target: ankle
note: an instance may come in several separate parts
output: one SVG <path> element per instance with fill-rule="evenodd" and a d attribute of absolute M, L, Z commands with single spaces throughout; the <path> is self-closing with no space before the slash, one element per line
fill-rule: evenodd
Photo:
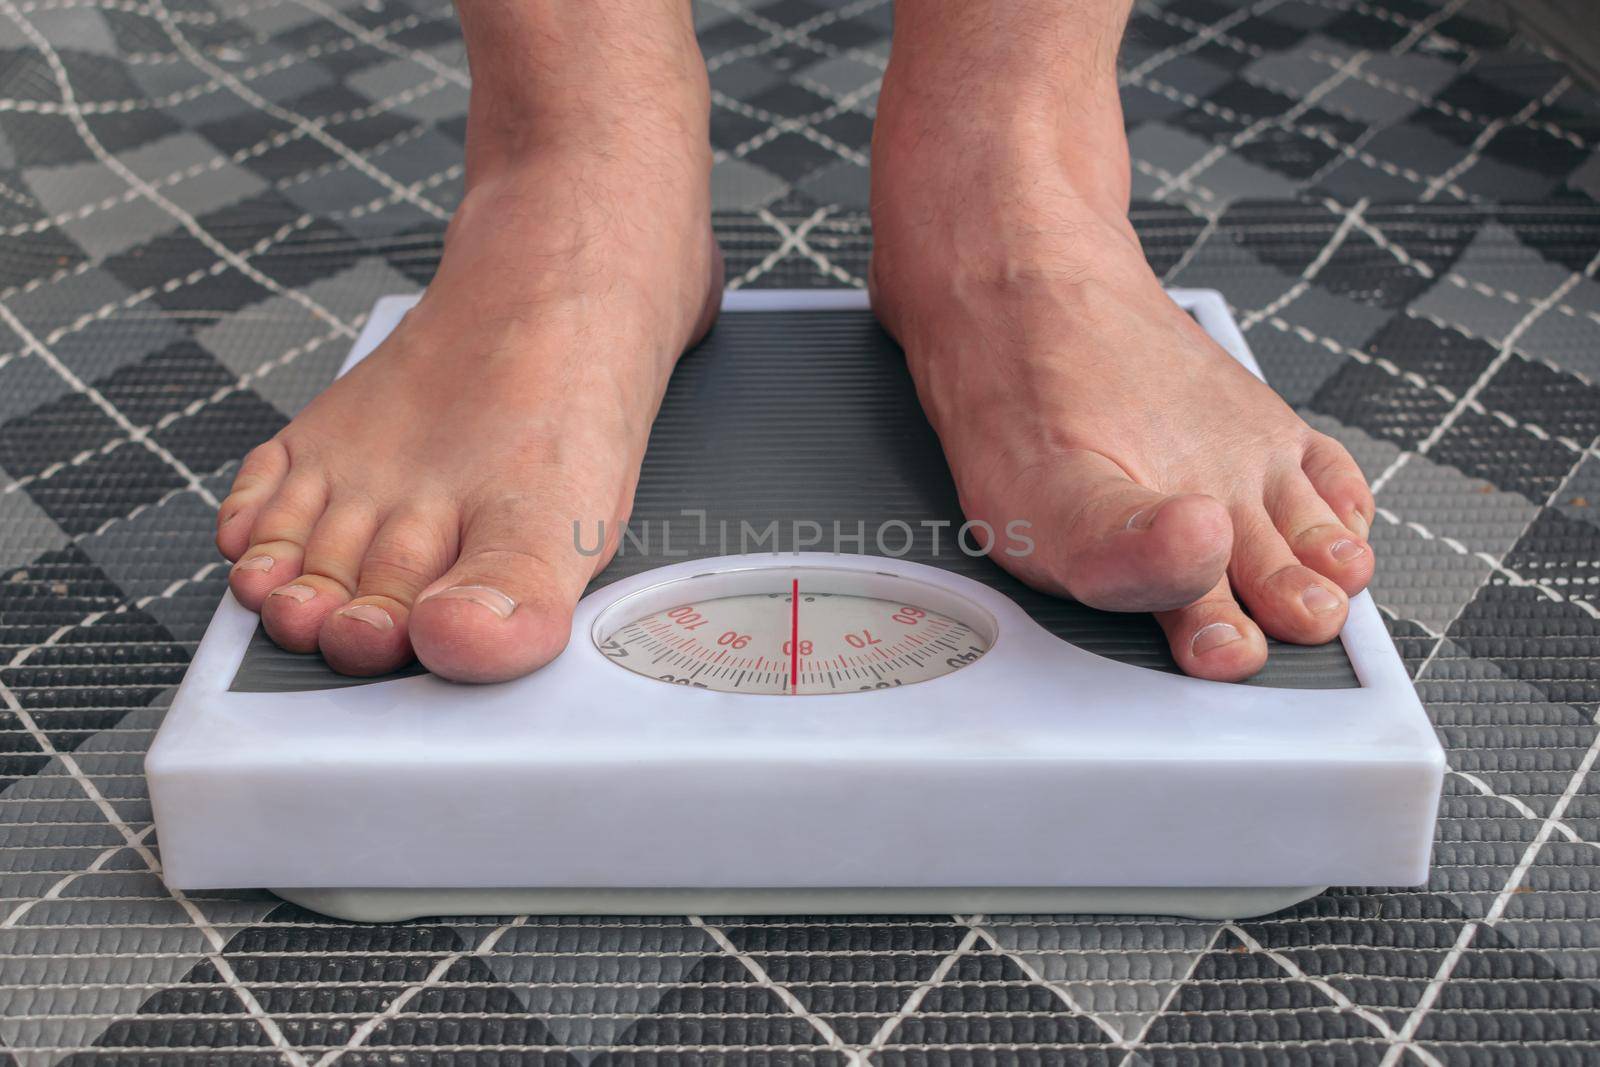
<path fill-rule="evenodd" d="M 464 333 L 504 336 L 504 351 L 519 351 L 532 333 L 559 335 L 570 328 L 592 332 L 581 346 L 651 358 L 665 374 L 685 347 L 704 333 L 716 311 L 722 283 L 722 260 L 712 232 L 706 162 L 697 181 L 672 181 L 588 151 L 556 146 L 532 154 L 524 163 L 481 171 L 470 184 L 447 229 L 442 260 L 417 309 L 408 318 L 416 336 L 433 338 L 446 350 Z M 596 307 L 605 306 L 604 327 L 595 326 Z"/>
<path fill-rule="evenodd" d="M 1017 200 L 1046 185 L 1060 192 L 1070 192 L 1081 207 L 1109 220 L 1125 219 L 1131 195 L 1131 163 L 1116 91 L 1086 91 L 1076 99 L 1003 101 L 977 91 L 954 108 L 932 96 L 892 90 L 887 82 L 876 120 L 872 149 L 873 160 L 874 204 L 892 205 L 894 200 L 920 187 L 945 200 L 956 193 L 991 188 L 999 195 Z"/>
<path fill-rule="evenodd" d="M 890 79 L 897 68 L 919 68 L 921 76 L 911 80 L 954 101 L 989 86 L 1013 106 L 1027 105 L 1030 96 L 1043 99 L 1077 95 L 1081 90 L 1115 86 L 1117 56 L 1132 0 L 966 0 L 958 6 L 942 0 L 903 0 L 896 4 Z"/>
<path fill-rule="evenodd" d="M 879 102 L 873 142 L 874 186 L 883 186 L 872 202 L 888 205 L 920 185 L 944 200 L 957 191 L 993 186 L 1015 199 L 1031 185 L 1049 184 L 1106 220 L 1125 219 L 1132 179 L 1114 61 L 1123 18 L 1104 3 L 1095 5 L 1094 18 L 1058 0 L 1039 5 L 1029 0 L 976 0 L 955 13 L 945 4 L 905 3 L 897 12 L 894 47 Z"/>
<path fill-rule="evenodd" d="M 474 91 L 468 120 L 466 154 L 467 182 L 525 170 L 534 159 L 556 152 L 619 162 L 634 160 L 653 169 L 692 163 L 710 173 L 709 90 L 702 67 L 697 75 L 688 73 L 654 81 L 649 92 L 628 103 L 619 98 L 585 103 L 577 99 L 552 102 L 548 93 L 530 93 L 525 87 L 512 94 L 496 97 L 485 91 Z"/>
<path fill-rule="evenodd" d="M 665 0 L 610 0 L 604 4 L 557 5 L 531 4 L 495 11 L 488 5 L 462 5 L 461 15 L 473 81 L 469 110 L 466 155 L 468 181 L 526 169 L 532 159 L 556 150 L 624 161 L 649 156 L 648 167 L 675 166 L 686 160 L 709 167 L 710 85 L 686 5 Z"/>

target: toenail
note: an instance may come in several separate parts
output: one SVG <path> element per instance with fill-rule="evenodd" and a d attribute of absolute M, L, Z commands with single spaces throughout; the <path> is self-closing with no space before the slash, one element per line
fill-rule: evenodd
<path fill-rule="evenodd" d="M 374 605 L 353 605 L 337 611 L 337 615 L 361 621 L 381 631 L 392 630 L 395 622 L 387 611 Z"/>
<path fill-rule="evenodd" d="M 1241 639 L 1242 635 L 1236 627 L 1226 622 L 1214 622 L 1203 627 L 1195 633 L 1191 641 L 1191 653 L 1197 656 Z"/>
<path fill-rule="evenodd" d="M 240 572 L 269 572 L 276 562 L 270 555 L 263 554 L 250 557 L 242 561 L 235 566 L 234 570 Z"/>
<path fill-rule="evenodd" d="M 516 607 L 516 602 L 504 593 L 490 587 L 477 585 L 465 585 L 445 589 L 430 595 L 423 600 L 454 598 L 469 600 L 490 610 L 502 619 L 509 618 Z"/>
<path fill-rule="evenodd" d="M 1363 514 L 1357 512 L 1352 514 L 1350 521 L 1348 525 L 1351 530 L 1356 533 L 1364 539 L 1370 537 L 1370 525 Z"/>
<path fill-rule="evenodd" d="M 293 584 L 274 589 L 268 596 L 284 596 L 304 605 L 318 594 L 314 588 L 301 584 Z"/>
<path fill-rule="evenodd" d="M 1366 550 L 1364 546 L 1351 540 L 1343 539 L 1334 542 L 1330 547 L 1330 553 L 1335 560 L 1341 562 L 1347 562 L 1361 556 Z"/>
<path fill-rule="evenodd" d="M 1125 529 L 1149 529 L 1153 524 L 1161 505 L 1157 503 L 1136 511 L 1126 522 Z"/>
<path fill-rule="evenodd" d="M 1322 586 L 1313 584 L 1304 590 L 1301 597 L 1303 603 L 1309 612 L 1315 615 L 1326 615 L 1338 610 L 1340 606 L 1339 598 Z"/>

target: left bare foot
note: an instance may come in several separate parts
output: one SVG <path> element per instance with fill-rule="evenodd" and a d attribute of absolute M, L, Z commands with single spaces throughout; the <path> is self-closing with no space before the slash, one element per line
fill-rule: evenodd
<path fill-rule="evenodd" d="M 1163 293 L 1127 220 L 1128 158 L 1110 58 L 1057 66 L 1099 73 L 1079 84 L 1019 93 L 1017 86 L 1052 68 L 994 11 L 951 12 L 905 5 L 897 15 L 895 48 L 879 109 L 873 149 L 873 300 L 878 316 L 904 347 L 923 405 L 939 434 L 968 515 L 1002 529 L 1013 519 L 1030 520 L 1037 549 L 1026 558 L 994 557 L 1028 583 L 1102 609 L 1156 612 L 1181 669 L 1198 677 L 1235 681 L 1259 670 L 1267 658 L 1264 631 L 1281 640 L 1320 644 L 1339 633 L 1351 596 L 1369 583 L 1375 562 L 1367 539 L 1373 499 L 1354 461 L 1339 443 L 1312 430 L 1271 390 L 1238 365 Z M 1017 81 L 1001 74 L 1007 63 L 1023 65 Z"/>

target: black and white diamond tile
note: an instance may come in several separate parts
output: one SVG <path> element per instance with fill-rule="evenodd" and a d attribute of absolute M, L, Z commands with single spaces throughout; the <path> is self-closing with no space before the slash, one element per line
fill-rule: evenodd
<path fill-rule="evenodd" d="M 1600 1056 L 1600 777 L 1595 771 L 1600 683 L 1600 97 L 1513 29 L 1493 0 L 1138 0 L 1119 66 L 1134 167 L 1134 221 L 1153 266 L 1169 283 L 1222 289 L 1276 387 L 1317 427 L 1348 446 L 1377 488 L 1378 601 L 1450 755 L 1431 884 L 1418 890 L 1336 890 L 1283 913 L 1239 924 L 1053 916 L 445 920 L 372 928 L 325 921 L 261 893 L 170 894 L 163 887 L 139 762 L 225 582 L 210 540 L 215 507 L 247 447 L 269 436 L 329 382 L 375 297 L 426 285 L 460 194 L 468 75 L 448 0 L 0 0 L 0 1061 L 21 1064 L 712 1063 L 1577 1064 Z M 696 0 L 693 13 L 711 74 L 714 218 L 734 286 L 861 286 L 867 271 L 869 139 L 893 21 L 887 0 Z"/>

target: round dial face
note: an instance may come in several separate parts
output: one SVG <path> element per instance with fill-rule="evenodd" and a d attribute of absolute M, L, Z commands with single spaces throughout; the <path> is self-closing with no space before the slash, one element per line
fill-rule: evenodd
<path fill-rule="evenodd" d="M 969 624 L 918 603 L 839 592 L 809 592 L 797 581 L 784 581 L 785 590 L 688 599 L 624 621 L 597 641 L 602 652 L 617 665 L 665 683 L 737 693 L 798 695 L 853 693 L 907 685 L 947 675 L 976 661 L 988 650 L 991 642 Z M 690 582 L 683 593 L 695 592 Z"/>

